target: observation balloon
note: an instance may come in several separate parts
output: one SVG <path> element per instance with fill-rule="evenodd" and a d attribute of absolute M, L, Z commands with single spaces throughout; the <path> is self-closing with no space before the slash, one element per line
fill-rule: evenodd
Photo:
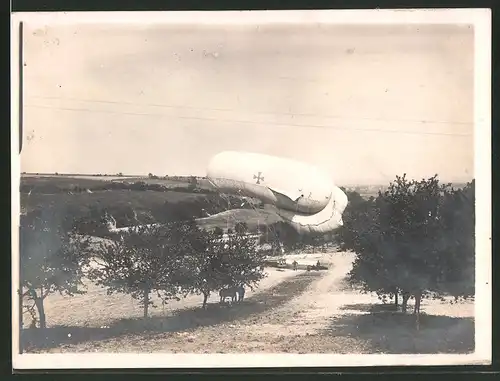
<path fill-rule="evenodd" d="M 349 200 L 346 195 L 339 187 L 335 186 L 330 176 L 322 170 L 314 166 L 287 158 L 279 157 L 256 153 L 225 151 L 214 156 L 209 163 L 207 170 L 207 179 L 222 193 L 237 194 L 243 196 L 257 198 L 266 204 L 275 205 L 278 215 L 287 221 L 301 233 L 327 233 L 343 225 L 342 216 Z"/>

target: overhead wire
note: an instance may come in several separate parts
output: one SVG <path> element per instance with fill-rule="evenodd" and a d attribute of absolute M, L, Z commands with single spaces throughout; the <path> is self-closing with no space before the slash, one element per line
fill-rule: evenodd
<path fill-rule="evenodd" d="M 434 131 L 418 131 L 375 128 L 343 127 L 331 125 L 304 124 L 290 123 L 281 123 L 268 121 L 264 122 L 260 122 L 248 120 L 243 120 L 219 118 L 215 118 L 188 116 L 169 115 L 162 113 L 139 113 L 123 111 L 118 111 L 98 109 L 83 108 L 61 107 L 46 106 L 42 105 L 26 104 L 25 107 L 39 108 L 44 109 L 52 109 L 66 111 L 103 113 L 123 115 L 149 116 L 170 118 L 177 119 L 196 120 L 212 122 L 223 122 L 247 124 L 259 125 L 263 126 L 268 125 L 272 125 L 286 127 L 291 127 L 314 128 L 330 130 L 358 131 L 387 133 L 425 135 L 454 136 L 462 136 L 460 137 L 473 136 L 469 133 L 450 133 Z"/>
<path fill-rule="evenodd" d="M 385 122 L 389 121 L 428 124 L 442 124 L 465 125 L 473 125 L 474 122 L 432 120 L 422 119 L 418 120 L 414 119 L 388 118 L 363 117 L 355 116 L 346 116 L 326 114 L 291 112 L 278 112 L 250 110 L 238 110 L 227 108 L 201 107 L 197 106 L 179 105 L 152 103 L 141 103 L 125 101 L 118 101 L 94 99 L 86 99 L 71 97 L 66 97 L 34 96 L 30 96 L 27 98 L 54 100 L 64 100 L 80 102 L 109 104 L 142 106 L 175 109 L 185 109 L 211 111 L 230 112 L 237 112 L 235 111 L 248 112 L 253 114 L 274 115 L 298 116 L 339 119 L 351 119 L 375 121 L 381 121 Z"/>

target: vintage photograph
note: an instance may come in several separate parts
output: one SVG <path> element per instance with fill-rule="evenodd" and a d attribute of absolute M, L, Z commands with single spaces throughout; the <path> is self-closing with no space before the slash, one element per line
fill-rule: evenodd
<path fill-rule="evenodd" d="M 478 79 L 478 61 L 489 76 L 489 62 L 479 62 L 477 17 L 460 17 L 454 22 L 414 13 L 398 22 L 370 22 L 364 11 L 365 19 L 312 12 L 226 12 L 167 19 L 142 17 L 110 22 L 103 17 L 20 18 L 16 25 L 18 76 L 18 121 L 13 127 L 19 148 L 16 216 L 19 251 L 14 250 L 14 336 L 18 355 L 113 353 L 184 354 L 203 355 L 377 355 L 471 355 L 488 352 L 491 342 L 478 342 L 478 330 L 490 332 L 490 327 L 478 325 L 478 314 L 491 312 L 487 296 L 490 267 L 490 215 L 478 211 L 476 188 L 489 203 L 489 162 L 478 162 L 478 146 L 489 161 L 489 115 L 479 115 L 478 101 L 489 102 L 489 83 Z M 479 13 L 488 24 L 490 14 Z"/>

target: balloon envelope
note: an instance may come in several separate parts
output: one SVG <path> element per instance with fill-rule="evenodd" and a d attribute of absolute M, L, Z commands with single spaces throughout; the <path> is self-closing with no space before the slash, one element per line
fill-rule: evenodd
<path fill-rule="evenodd" d="M 334 229 L 342 225 L 342 214 L 348 202 L 347 197 L 341 189 L 335 186 L 329 175 L 317 167 L 291 159 L 256 153 L 226 151 L 218 154 L 212 158 L 207 169 L 207 179 L 222 192 L 257 198 L 268 204 L 275 205 L 280 216 L 289 221 L 299 230 L 309 232 L 326 232 Z"/>

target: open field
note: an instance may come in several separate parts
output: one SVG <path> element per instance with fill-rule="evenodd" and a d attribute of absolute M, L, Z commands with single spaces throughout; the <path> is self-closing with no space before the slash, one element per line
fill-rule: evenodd
<path fill-rule="evenodd" d="M 41 176 L 21 175 L 21 184 L 30 188 L 44 188 L 48 186 L 61 188 L 62 189 L 70 189 L 76 186 L 83 188 L 93 189 L 95 187 L 108 183 L 114 179 L 111 177 L 80 177 L 58 176 Z"/>
<path fill-rule="evenodd" d="M 38 330 L 24 329 L 23 340 L 30 352 L 168 352 L 213 353 L 260 352 L 311 353 L 463 353 L 474 351 L 474 306 L 472 302 L 456 304 L 427 300 L 423 302 L 419 331 L 415 324 L 415 316 L 395 311 L 392 305 L 382 305 L 375 295 L 362 294 L 346 285 L 344 279 L 352 264 L 352 253 L 332 253 L 310 255 L 296 255 L 287 259 L 287 263 L 296 260 L 301 264 L 314 264 L 318 260 L 329 267 L 327 271 L 302 271 L 266 269 L 268 275 L 255 291 L 248 290 L 244 301 L 231 306 L 219 305 L 217 295 L 211 295 L 207 311 L 201 310 L 201 296 L 190 296 L 185 299 L 152 309 L 150 320 L 141 319 L 141 308 L 131 297 L 118 294 L 109 296 L 104 290 L 88 284 L 88 294 L 71 298 L 53 295 L 46 300 L 48 330 L 42 339 Z"/>
<path fill-rule="evenodd" d="M 125 207 L 130 206 L 138 210 L 148 210 L 163 205 L 166 201 L 174 203 L 182 201 L 192 200 L 204 196 L 199 194 L 179 192 L 134 191 L 124 190 L 111 190 L 92 193 L 85 193 L 87 192 L 72 194 L 63 193 L 59 194 L 40 194 L 34 193 L 30 195 L 25 194 L 21 194 L 21 205 L 25 206 L 28 211 L 40 206 L 46 207 L 53 206 L 63 207 L 80 206 L 93 206 L 110 208 Z"/>
<path fill-rule="evenodd" d="M 176 187 L 187 188 L 189 185 L 189 179 L 180 177 L 178 179 L 172 178 L 155 178 L 131 176 L 100 176 L 78 175 L 29 175 L 23 174 L 21 177 L 21 184 L 34 188 L 39 187 L 45 187 L 49 185 L 53 187 L 58 187 L 62 189 L 70 189 L 76 187 L 85 188 L 91 190 L 110 182 L 121 182 L 126 183 L 143 182 L 147 184 L 158 184 L 167 187 Z M 213 190 L 213 187 L 207 179 L 197 179 L 197 189 L 204 189 Z"/>

